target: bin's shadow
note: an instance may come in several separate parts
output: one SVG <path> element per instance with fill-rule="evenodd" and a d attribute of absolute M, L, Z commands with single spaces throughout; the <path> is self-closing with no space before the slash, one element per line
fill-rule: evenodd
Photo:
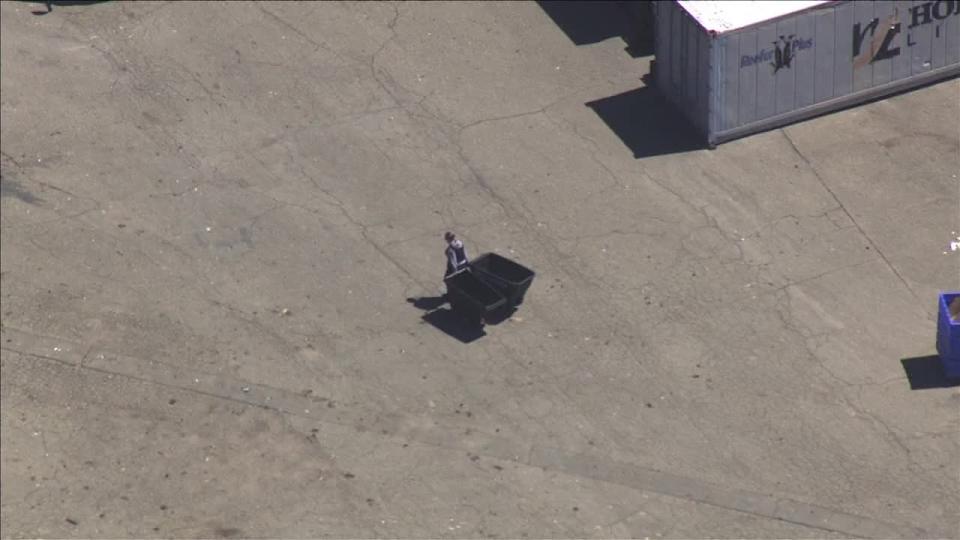
<path fill-rule="evenodd" d="M 415 307 L 426 312 L 420 319 L 465 344 L 473 342 L 487 334 L 482 325 L 468 321 L 448 307 L 442 307 L 447 303 L 446 296 L 437 296 L 433 297 L 415 297 L 407 298 L 407 301 Z M 497 325 L 509 319 L 515 313 L 516 308 L 498 310 L 489 316 L 485 321 L 487 325 Z"/>
<path fill-rule="evenodd" d="M 52 0 L 50 1 L 24 0 L 29 3 L 43 4 L 46 9 L 45 11 L 37 10 L 30 11 L 34 15 L 45 15 L 52 12 L 55 6 L 65 7 L 70 6 L 88 6 L 106 2 L 108 0 Z"/>
<path fill-rule="evenodd" d="M 916 390 L 938 388 L 950 388 L 960 386 L 960 379 L 951 379 L 946 377 L 940 359 L 938 355 L 931 355 L 922 357 L 908 358 L 900 359 L 902 363 L 912 390 Z"/>
<path fill-rule="evenodd" d="M 697 135 L 681 113 L 654 88 L 645 86 L 624 93 L 586 103 L 623 142 L 633 153 L 635 158 L 639 158 L 698 150 L 706 148 L 703 139 Z"/>
<path fill-rule="evenodd" d="M 432 326 L 465 344 L 470 343 L 486 335 L 482 325 L 472 323 L 455 313 L 448 307 L 441 307 L 448 303 L 445 295 L 430 297 L 413 297 L 406 300 L 414 306 L 426 312 L 421 318 L 424 322 Z"/>
<path fill-rule="evenodd" d="M 482 325 L 469 322 L 448 308 L 439 308 L 426 313 L 420 318 L 425 322 L 465 344 L 468 344 L 481 338 L 487 335 Z"/>
<path fill-rule="evenodd" d="M 426 311 L 431 311 L 436 309 L 447 303 L 446 296 L 438 296 L 436 297 L 417 297 L 407 298 L 407 301 L 417 308 Z"/>
<path fill-rule="evenodd" d="M 539 6 L 575 45 L 587 45 L 618 37 L 628 46 L 624 49 L 634 58 L 653 54 L 653 30 L 651 2 L 611 1 L 588 1 L 546 0 L 537 2 Z"/>

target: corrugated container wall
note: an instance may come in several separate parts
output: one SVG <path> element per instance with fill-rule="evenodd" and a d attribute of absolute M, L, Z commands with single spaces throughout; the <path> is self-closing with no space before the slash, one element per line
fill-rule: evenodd
<path fill-rule="evenodd" d="M 671 99 L 699 131 L 706 132 L 709 125 L 710 73 L 710 58 L 711 38 L 689 14 L 673 1 L 654 1 L 653 5 L 655 18 L 655 52 L 656 70 L 654 74 L 655 83 L 660 91 Z"/>
<path fill-rule="evenodd" d="M 920 1 L 835 1 L 812 9 L 726 33 L 710 35 L 676 2 L 656 2 L 655 79 L 659 90 L 679 107 L 711 145 L 913 87 L 960 74 L 960 0 Z"/>

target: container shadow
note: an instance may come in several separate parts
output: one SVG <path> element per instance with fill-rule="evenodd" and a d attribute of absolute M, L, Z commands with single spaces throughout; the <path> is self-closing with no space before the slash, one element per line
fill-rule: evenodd
<path fill-rule="evenodd" d="M 639 158 L 700 150 L 707 148 L 703 139 L 695 132 L 679 111 L 655 89 L 647 85 L 624 93 L 586 103 L 623 142 L 633 153 L 635 158 Z"/>
<path fill-rule="evenodd" d="M 940 359 L 938 355 L 930 355 L 928 356 L 900 359 L 912 390 L 917 390 L 937 388 L 947 388 L 960 387 L 960 379 L 950 379 L 945 374 Z"/>
<path fill-rule="evenodd" d="M 624 50 L 633 57 L 647 56 L 653 53 L 653 36 L 652 11 L 650 2 L 611 1 L 554 1 L 537 1 L 539 6 L 568 37 L 576 45 L 587 45 L 618 37 L 622 39 L 627 46 Z"/>

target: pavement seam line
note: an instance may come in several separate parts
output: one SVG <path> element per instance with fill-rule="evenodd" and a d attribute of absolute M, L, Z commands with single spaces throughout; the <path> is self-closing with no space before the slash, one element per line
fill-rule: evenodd
<path fill-rule="evenodd" d="M 815 529 L 857 537 L 936 536 L 915 527 L 898 525 L 786 498 L 734 488 L 727 488 L 699 480 L 617 461 L 606 457 L 566 452 L 560 449 L 532 444 L 526 449 L 526 456 L 493 453 L 467 444 L 443 444 L 436 440 L 444 435 L 445 427 L 422 433 L 415 429 L 406 434 L 397 426 L 391 426 L 386 436 L 395 437 L 449 450 L 469 450 L 475 454 L 516 463 L 662 495 Z M 319 408 L 317 416 L 299 413 L 300 406 L 288 408 L 259 401 L 247 393 L 242 397 L 232 397 L 225 392 L 211 391 L 88 365 L 79 366 L 68 361 L 26 351 L 0 346 L 2 350 L 53 362 L 65 366 L 128 379 L 271 411 L 277 413 L 372 433 L 383 433 L 383 429 L 374 429 L 374 425 L 363 426 L 326 417 L 327 412 Z M 260 386 L 281 396 L 281 401 L 313 401 L 298 394 L 267 386 Z M 379 417 L 403 421 L 403 416 L 369 411 L 360 418 Z M 143 363 L 141 359 L 124 355 L 128 359 Z M 843 527 L 843 522 L 855 521 L 850 527 Z M 457 427 L 450 433 L 463 433 Z M 763 506 L 773 507 L 765 512 Z M 835 520 L 842 523 L 831 526 Z"/>
<path fill-rule="evenodd" d="M 822 177 L 817 169 L 799 149 L 783 127 L 779 131 L 784 137 L 792 149 L 814 175 L 820 184 L 839 206 L 839 207 L 851 221 L 860 233 L 870 244 L 872 248 L 894 274 L 901 282 L 909 293 L 919 304 L 923 304 L 906 280 L 852 215 L 840 199 Z"/>

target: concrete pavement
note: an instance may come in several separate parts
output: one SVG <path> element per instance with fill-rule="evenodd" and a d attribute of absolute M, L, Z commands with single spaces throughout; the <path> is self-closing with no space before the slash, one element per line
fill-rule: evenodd
<path fill-rule="evenodd" d="M 623 22 L 609 5 L 591 24 L 615 27 L 578 43 L 536 3 L 114 3 L 57 6 L 47 15 L 39 4 L 0 3 L 2 142 L 2 537 L 385 537 L 408 538 L 808 537 L 958 538 L 958 388 L 934 377 L 924 389 L 904 369 L 924 365 L 934 350 L 936 292 L 960 286 L 957 255 L 947 247 L 957 237 L 960 104 L 956 80 L 723 145 L 714 151 L 698 148 L 641 80 L 651 60 L 625 51 Z M 539 272 L 526 302 L 513 318 L 466 340 L 444 331 L 453 320 L 442 311 L 429 318 L 407 299 L 439 296 L 445 230 L 455 230 L 473 254 L 496 250 Z"/>

